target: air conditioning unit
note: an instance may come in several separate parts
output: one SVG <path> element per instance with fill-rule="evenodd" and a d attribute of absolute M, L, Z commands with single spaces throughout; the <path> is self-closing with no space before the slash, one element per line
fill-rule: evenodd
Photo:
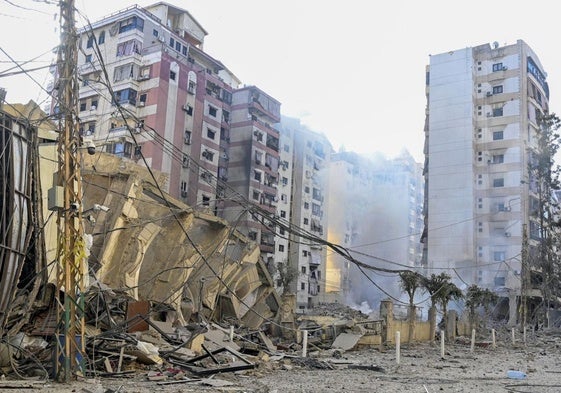
<path fill-rule="evenodd" d="M 505 71 L 509 68 L 506 66 L 502 66 L 502 70 Z"/>
<path fill-rule="evenodd" d="M 510 237 L 511 235 L 511 233 L 510 232 L 506 232 L 504 233 L 505 237 Z"/>
<path fill-rule="evenodd" d="M 143 107 L 145 106 L 145 102 L 143 101 L 139 101 L 137 104 L 138 107 Z"/>
<path fill-rule="evenodd" d="M 160 36 L 159 35 L 158 40 L 163 43 L 165 42 L 165 38 L 162 34 L 162 36 Z"/>
<path fill-rule="evenodd" d="M 142 81 L 150 79 L 150 76 L 148 75 L 142 75 L 138 76 L 137 80 L 140 81 Z"/>
<path fill-rule="evenodd" d="M 98 108 L 94 105 L 93 104 L 90 108 L 90 111 L 96 111 L 97 109 Z"/>
<path fill-rule="evenodd" d="M 187 191 L 183 191 L 182 189 L 181 193 L 181 197 L 185 197 L 183 198 L 187 197 Z"/>
<path fill-rule="evenodd" d="M 488 117 L 492 117 L 492 113 L 491 112 L 487 112 L 486 115 Z"/>
<path fill-rule="evenodd" d="M 489 92 L 486 93 L 486 96 L 489 97 L 493 95 L 493 93 L 489 91 Z"/>

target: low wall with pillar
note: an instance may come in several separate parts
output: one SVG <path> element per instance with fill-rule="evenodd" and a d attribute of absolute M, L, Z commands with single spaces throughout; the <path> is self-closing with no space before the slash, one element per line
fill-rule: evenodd
<path fill-rule="evenodd" d="M 409 318 L 405 320 L 395 320 L 393 310 L 393 302 L 390 300 L 383 300 L 380 305 L 380 317 L 383 321 L 382 336 L 382 343 L 391 344 L 395 344 L 395 335 L 398 330 L 400 333 L 400 339 L 402 343 L 407 343 L 409 339 L 410 323 Z M 471 337 L 471 328 L 468 322 L 459 320 L 457 311 L 453 310 L 447 311 L 446 332 L 446 339 L 453 340 L 459 336 Z M 413 320 L 413 336 L 410 342 L 425 342 L 434 340 L 434 337 L 431 337 L 431 326 L 430 321 L 425 321 Z"/>

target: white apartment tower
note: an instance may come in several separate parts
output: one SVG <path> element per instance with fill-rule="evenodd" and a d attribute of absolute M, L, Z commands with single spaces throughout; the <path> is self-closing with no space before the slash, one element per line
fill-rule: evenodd
<path fill-rule="evenodd" d="M 294 131 L 292 127 L 287 127 L 283 118 L 282 122 L 277 125 L 279 132 L 279 156 L 278 181 L 278 192 L 277 215 L 283 223 L 291 223 L 292 185 L 293 153 L 294 151 Z M 284 284 L 281 279 L 279 269 L 287 269 L 289 259 L 290 241 L 289 232 L 279 226 L 275 242 L 275 246 L 274 259 L 275 267 L 273 275 L 276 282 L 276 287 L 279 293 L 285 292 Z M 285 289 L 289 291 L 290 287 Z"/>
<path fill-rule="evenodd" d="M 281 157 L 288 157 L 282 162 L 280 176 L 292 181 L 291 187 L 280 187 L 280 207 L 290 206 L 290 223 L 306 231 L 311 235 L 327 240 L 328 170 L 332 147 L 327 138 L 322 134 L 312 131 L 300 124 L 299 120 L 282 117 L 280 134 L 283 142 Z M 318 243 L 292 233 L 289 237 L 288 249 L 284 249 L 287 253 L 289 267 L 298 275 L 290 284 L 290 292 L 296 294 L 296 311 L 302 313 L 320 302 L 325 301 L 326 278 L 326 258 L 328 250 Z M 292 146 L 291 162 L 287 150 Z M 284 194 L 288 192 L 292 193 L 290 197 Z M 281 177 L 281 185 L 285 182 Z"/>
<path fill-rule="evenodd" d="M 505 291 L 511 299 L 510 307 L 511 319 L 515 310 L 516 295 L 520 290 L 520 278 L 523 229 L 527 228 L 531 242 L 534 225 L 528 212 L 534 197 L 528 177 L 528 159 L 530 150 L 536 143 L 537 115 L 548 112 L 549 91 L 544 70 L 538 57 L 524 41 L 518 40 L 515 44 L 502 46 L 497 43 L 450 51 L 431 56 L 426 76 L 427 106 L 425 132 L 425 173 L 426 185 L 425 200 L 424 263 L 429 270 L 445 268 L 459 285 L 473 284 L 492 289 Z"/>

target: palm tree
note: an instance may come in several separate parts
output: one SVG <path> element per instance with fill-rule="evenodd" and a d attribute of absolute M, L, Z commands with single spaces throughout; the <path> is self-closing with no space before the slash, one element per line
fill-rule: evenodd
<path fill-rule="evenodd" d="M 466 296 L 466 307 L 468 308 L 470 325 L 470 329 L 472 329 L 477 325 L 477 320 L 476 307 L 483 306 L 487 317 L 489 314 L 490 306 L 495 303 L 498 299 L 498 295 L 488 289 L 483 289 L 474 284 L 467 288 L 465 298 Z"/>
<path fill-rule="evenodd" d="M 446 331 L 447 313 L 447 309 L 448 303 L 452 300 L 459 300 L 463 298 L 463 294 L 460 288 L 458 288 L 455 284 L 450 281 L 444 283 L 442 288 L 438 293 L 437 298 L 438 296 L 437 302 L 441 305 L 443 313 L 443 330 Z"/>
<path fill-rule="evenodd" d="M 414 333 L 414 327 L 416 316 L 416 308 L 414 302 L 414 298 L 416 290 L 421 287 L 423 280 L 423 276 L 416 272 L 412 271 L 404 271 L 399 273 L 400 279 L 400 287 L 408 294 L 409 298 L 409 323 L 408 344 L 410 344 Z"/>
<path fill-rule="evenodd" d="M 422 281 L 422 285 L 425 291 L 429 293 L 431 300 L 431 306 L 429 311 L 430 327 L 430 332 L 431 342 L 434 342 L 434 338 L 436 330 L 436 308 L 437 304 L 443 304 L 441 299 L 446 297 L 449 290 L 448 285 L 451 284 L 451 276 L 444 272 L 437 275 L 433 273 L 430 277 L 424 277 Z M 446 301 L 447 306 L 448 301 Z"/>
<path fill-rule="evenodd" d="M 470 325 L 470 331 L 476 326 L 476 320 L 477 316 L 476 311 L 477 307 L 482 303 L 483 296 L 482 289 L 475 284 L 468 286 L 466 293 L 466 302 L 465 304 L 468 310 L 469 319 Z"/>

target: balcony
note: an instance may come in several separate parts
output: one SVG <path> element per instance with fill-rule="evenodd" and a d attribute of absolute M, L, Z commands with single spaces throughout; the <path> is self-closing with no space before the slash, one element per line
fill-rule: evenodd
<path fill-rule="evenodd" d="M 250 112 L 265 117 L 274 123 L 280 122 L 280 104 L 273 99 L 269 97 L 263 92 L 259 91 L 256 89 L 252 91 L 250 96 L 249 107 Z"/>
<path fill-rule="evenodd" d="M 261 252 L 268 253 L 274 253 L 275 251 L 275 247 L 273 243 L 273 245 L 263 244 L 264 243 L 260 244 L 260 248 Z"/>

